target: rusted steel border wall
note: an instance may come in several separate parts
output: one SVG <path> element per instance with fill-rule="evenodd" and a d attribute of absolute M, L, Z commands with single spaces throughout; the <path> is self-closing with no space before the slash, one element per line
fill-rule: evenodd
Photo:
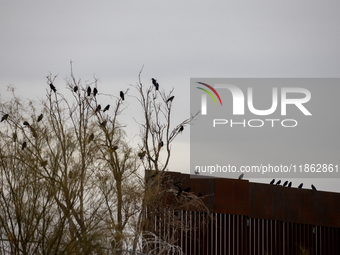
<path fill-rule="evenodd" d="M 191 192 L 200 193 L 204 196 L 203 200 L 211 211 L 211 215 L 190 211 L 182 211 L 181 216 L 185 224 L 190 224 L 191 220 L 195 221 L 206 218 L 210 219 L 209 224 L 199 229 L 195 229 L 188 232 L 181 231 L 179 244 L 186 254 L 227 254 L 272 255 L 295 255 L 302 254 L 303 249 L 309 250 L 309 254 L 340 255 L 340 193 L 313 191 L 309 189 L 288 188 L 276 185 L 254 183 L 244 180 L 196 177 L 191 179 L 189 175 L 172 172 L 168 172 L 175 181 L 180 181 L 182 188 L 191 187 Z"/>

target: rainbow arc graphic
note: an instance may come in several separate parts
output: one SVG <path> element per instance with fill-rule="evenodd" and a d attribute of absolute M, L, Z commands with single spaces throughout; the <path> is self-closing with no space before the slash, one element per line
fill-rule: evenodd
<path fill-rule="evenodd" d="M 201 82 L 197 82 L 197 83 L 205 86 L 210 89 L 210 90 L 214 92 L 214 93 L 218 98 L 221 105 L 222 107 L 222 102 L 220 97 L 216 90 L 211 86 L 207 84 Z M 210 96 L 213 100 L 215 104 L 216 105 L 217 105 L 216 101 L 212 93 L 206 89 L 199 87 L 197 87 L 197 88 L 202 90 L 206 92 L 206 93 L 210 95 Z"/>

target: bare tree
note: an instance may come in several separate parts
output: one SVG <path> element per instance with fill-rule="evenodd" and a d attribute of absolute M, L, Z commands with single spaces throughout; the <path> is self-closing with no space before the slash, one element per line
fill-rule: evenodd
<path fill-rule="evenodd" d="M 143 116 L 139 123 L 141 130 L 139 147 L 134 149 L 128 141 L 123 127 L 117 119 L 124 109 L 123 101 L 129 90 L 120 92 L 120 97 L 101 94 L 97 79 L 90 83 L 84 83 L 74 77 L 71 64 L 71 75 L 65 82 L 70 93 L 60 94 L 57 76 L 47 75 L 46 97 L 39 103 L 32 101 L 26 102 L 13 95 L 12 100 L 0 103 L 2 118 L 0 125 L 0 254 L 105 254 L 109 251 L 119 254 L 128 249 L 138 250 L 152 254 L 161 254 L 169 248 L 180 255 L 181 251 L 176 242 L 176 230 L 182 227 L 176 211 L 192 209 L 202 211 L 207 210 L 195 195 L 188 193 L 177 199 L 177 189 L 166 175 L 171 153 L 171 144 L 184 127 L 190 123 L 191 117 L 176 125 L 171 124 L 172 104 L 174 100 L 173 89 L 168 93 L 153 86 L 143 86 L 140 73 L 138 83 L 135 87 Z M 169 235 L 160 234 L 154 222 L 156 218 L 173 230 Z M 100 101 L 105 96 L 110 98 L 112 106 L 101 107 Z M 170 204 L 168 198 L 175 199 Z"/>

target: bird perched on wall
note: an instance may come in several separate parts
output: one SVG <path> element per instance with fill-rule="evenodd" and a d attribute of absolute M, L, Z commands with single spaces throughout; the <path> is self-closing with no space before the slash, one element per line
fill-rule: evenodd
<path fill-rule="evenodd" d="M 104 112 L 108 110 L 109 110 L 110 106 L 111 105 L 107 105 L 104 109 L 103 112 Z"/>
<path fill-rule="evenodd" d="M 303 187 L 303 183 L 301 183 L 298 187 L 299 189 Z"/>
<path fill-rule="evenodd" d="M 174 96 L 171 96 L 166 102 L 167 104 L 169 101 L 172 102 L 174 98 Z"/>
<path fill-rule="evenodd" d="M 22 150 L 23 150 L 27 147 L 27 143 L 25 142 L 23 142 L 22 146 Z"/>
<path fill-rule="evenodd" d="M 93 93 L 95 97 L 98 92 L 97 88 L 96 87 L 93 89 Z"/>
<path fill-rule="evenodd" d="M 285 181 L 283 185 L 284 188 L 288 183 L 288 181 Z"/>
<path fill-rule="evenodd" d="M 281 181 L 280 179 L 276 184 L 276 185 L 280 185 Z"/>
<path fill-rule="evenodd" d="M 26 120 L 25 122 L 24 120 L 23 125 L 27 126 L 31 126 L 30 125 Z"/>
<path fill-rule="evenodd" d="M 37 122 L 40 122 L 43 118 L 43 114 L 40 114 L 38 117 Z"/>
<path fill-rule="evenodd" d="M 317 191 L 317 190 L 313 184 L 312 183 L 311 187 L 313 191 Z"/>
<path fill-rule="evenodd" d="M 120 91 L 120 97 L 124 102 L 124 95 L 123 91 Z"/>
<path fill-rule="evenodd" d="M 78 86 L 75 86 L 73 89 L 74 92 L 77 92 L 78 90 Z"/>
<path fill-rule="evenodd" d="M 55 93 L 56 91 L 56 90 L 55 86 L 51 83 L 49 84 L 51 91 L 52 89 Z"/>
<path fill-rule="evenodd" d="M 87 91 L 87 96 L 90 96 L 91 94 L 91 88 L 92 87 L 88 86 Z"/>
<path fill-rule="evenodd" d="M 273 179 L 270 183 L 270 184 L 274 184 L 275 183 L 275 179 Z"/>
<path fill-rule="evenodd" d="M 292 182 L 289 182 L 288 187 L 291 187 L 292 186 Z"/>
<path fill-rule="evenodd" d="M 99 104 L 96 109 L 95 112 L 97 112 L 101 110 L 101 105 Z"/>
<path fill-rule="evenodd" d="M 8 119 L 9 115 L 10 114 L 7 114 L 3 115 L 3 116 L 1 120 L 2 123 L 3 121 Z"/>
<path fill-rule="evenodd" d="M 243 179 L 244 175 L 244 173 L 243 173 L 237 178 L 239 179 Z"/>

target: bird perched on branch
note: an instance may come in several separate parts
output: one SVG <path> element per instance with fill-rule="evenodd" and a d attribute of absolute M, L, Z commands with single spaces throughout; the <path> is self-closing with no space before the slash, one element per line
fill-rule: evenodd
<path fill-rule="evenodd" d="M 166 102 L 167 104 L 169 101 L 172 102 L 174 98 L 174 96 L 171 96 Z"/>
<path fill-rule="evenodd" d="M 177 187 L 180 188 L 178 190 L 177 197 L 179 197 L 180 196 L 182 192 L 182 188 L 181 187 Z"/>
<path fill-rule="evenodd" d="M 101 105 L 99 104 L 96 109 L 95 112 L 97 112 L 101 110 Z"/>
<path fill-rule="evenodd" d="M 15 143 L 17 139 L 17 134 L 15 133 L 13 133 L 13 139 Z"/>
<path fill-rule="evenodd" d="M 56 90 L 55 86 L 51 83 L 49 84 L 51 91 L 52 89 L 55 93 L 56 91 Z"/>
<path fill-rule="evenodd" d="M 159 147 L 163 147 L 164 145 L 163 141 L 162 141 L 159 143 Z"/>
<path fill-rule="evenodd" d="M 73 89 L 74 92 L 77 92 L 78 90 L 78 86 L 75 86 Z"/>
<path fill-rule="evenodd" d="M 27 143 L 25 142 L 23 142 L 22 146 L 22 150 L 23 150 L 27 147 Z"/>
<path fill-rule="evenodd" d="M 97 88 L 96 87 L 93 89 L 93 93 L 95 97 L 98 92 Z"/>
<path fill-rule="evenodd" d="M 103 112 L 104 112 L 108 110 L 109 110 L 110 106 L 111 105 L 107 105 L 104 109 Z"/>
<path fill-rule="evenodd" d="M 30 125 L 26 120 L 25 122 L 24 120 L 23 125 L 27 126 L 31 126 Z"/>
<path fill-rule="evenodd" d="M 89 142 L 93 141 L 94 139 L 94 133 L 92 133 L 89 137 Z"/>
<path fill-rule="evenodd" d="M 311 187 L 313 191 L 317 191 L 317 190 L 313 184 L 312 183 Z"/>
<path fill-rule="evenodd" d="M 123 91 L 120 91 L 120 97 L 124 102 L 124 95 Z"/>
<path fill-rule="evenodd" d="M 1 120 L 2 123 L 3 121 L 8 119 L 9 115 L 10 114 L 7 114 L 3 115 L 3 116 Z"/>
<path fill-rule="evenodd" d="M 184 126 L 182 125 L 179 130 L 179 132 L 183 132 L 184 128 Z"/>
<path fill-rule="evenodd" d="M 91 88 L 92 87 L 88 86 L 87 91 L 87 96 L 90 96 L 91 94 Z"/>
<path fill-rule="evenodd" d="M 4 114 L 1 120 L 2 123 L 3 121 L 8 119 L 9 115 L 10 114 Z"/>
<path fill-rule="evenodd" d="M 102 123 L 99 124 L 103 127 L 105 127 L 107 123 L 107 122 L 105 119 Z"/>
<path fill-rule="evenodd" d="M 189 192 L 191 189 L 191 187 L 187 187 L 185 190 L 184 188 L 184 192 Z"/>
<path fill-rule="evenodd" d="M 144 157 L 146 153 L 146 151 L 142 151 L 144 152 L 139 152 L 138 155 L 138 157 L 142 160 Z"/>
<path fill-rule="evenodd" d="M 155 87 L 157 91 L 159 89 L 159 85 L 156 79 L 152 78 L 152 83 Z"/>
<path fill-rule="evenodd" d="M 43 118 L 43 114 L 40 114 L 38 117 L 37 122 L 40 122 Z"/>

